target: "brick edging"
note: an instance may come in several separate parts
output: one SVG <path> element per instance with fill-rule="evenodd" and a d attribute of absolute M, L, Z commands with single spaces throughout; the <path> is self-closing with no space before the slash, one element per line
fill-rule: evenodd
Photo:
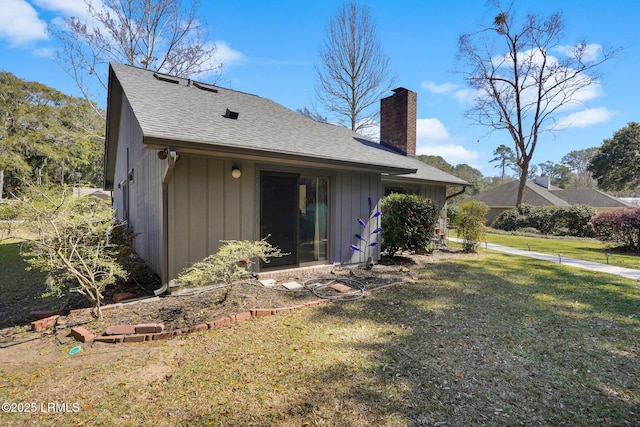
<path fill-rule="evenodd" d="M 333 299 L 320 299 L 293 306 L 274 308 L 253 308 L 248 311 L 232 315 L 216 320 L 169 331 L 163 330 L 164 326 L 160 324 L 128 325 L 132 327 L 135 332 L 130 334 L 96 335 L 81 326 L 71 327 L 71 334 L 76 340 L 83 343 L 96 342 L 112 343 L 153 341 L 162 339 L 166 339 L 185 334 L 219 328 L 248 320 L 253 317 L 261 317 L 291 312 L 298 309 L 333 302 Z M 60 315 L 54 315 L 31 323 L 32 331 L 41 331 L 56 323 Z M 399 281 L 374 288 L 365 292 L 365 298 L 373 292 L 383 290 L 407 283 L 403 281 Z M 137 333 L 141 330 L 151 330 L 151 326 L 161 326 L 160 331 L 144 333 Z M 74 312 L 84 312 L 83 308 Z M 119 306 L 123 304 L 113 304 Z"/>

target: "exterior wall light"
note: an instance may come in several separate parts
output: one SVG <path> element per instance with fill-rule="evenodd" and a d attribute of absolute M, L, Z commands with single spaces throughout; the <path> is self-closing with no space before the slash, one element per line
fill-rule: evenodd
<path fill-rule="evenodd" d="M 231 175 L 232 177 L 237 179 L 241 177 L 242 172 L 241 171 L 238 167 L 234 166 L 231 171 Z"/>

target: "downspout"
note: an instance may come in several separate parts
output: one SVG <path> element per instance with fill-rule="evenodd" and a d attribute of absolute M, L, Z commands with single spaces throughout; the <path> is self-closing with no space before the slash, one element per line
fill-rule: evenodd
<path fill-rule="evenodd" d="M 179 156 L 176 152 L 175 147 L 169 147 L 165 152 L 167 153 L 168 161 L 167 165 L 163 174 L 162 183 L 162 228 L 163 232 L 162 241 L 162 287 L 154 291 L 155 295 L 160 295 L 165 293 L 170 294 L 170 287 L 168 284 L 168 264 L 169 242 L 168 235 L 169 231 L 168 214 L 169 210 L 168 197 L 168 185 L 173 173 L 175 165 L 179 158 Z"/>

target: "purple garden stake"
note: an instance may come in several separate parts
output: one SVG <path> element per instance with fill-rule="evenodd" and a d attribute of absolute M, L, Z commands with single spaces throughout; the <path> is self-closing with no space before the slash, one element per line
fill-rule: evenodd
<path fill-rule="evenodd" d="M 362 233 L 356 233 L 355 236 L 359 241 L 357 245 L 351 245 L 351 250 L 359 252 L 363 254 L 366 261 L 365 268 L 369 269 L 373 266 L 373 262 L 370 249 L 378 245 L 377 238 L 382 229 L 381 227 L 378 227 L 369 233 L 366 233 L 367 223 L 359 217 L 358 222 L 362 229 Z M 373 212 L 372 198 L 368 197 L 369 213 L 368 215 L 369 221 L 376 219 L 381 215 L 381 211 Z M 367 237 L 366 238 L 362 236 L 363 234 Z M 375 242 L 371 240 L 375 238 Z"/>

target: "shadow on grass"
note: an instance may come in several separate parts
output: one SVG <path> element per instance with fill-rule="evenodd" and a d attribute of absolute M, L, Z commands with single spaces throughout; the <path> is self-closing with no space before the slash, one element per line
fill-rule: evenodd
<path fill-rule="evenodd" d="M 431 425 L 441 422 L 451 425 L 633 425 L 640 417 L 640 366 L 638 340 L 640 325 L 635 315 L 640 315 L 640 287 L 632 282 L 612 276 L 594 274 L 538 261 L 515 261 L 512 257 L 497 255 L 474 260 L 454 261 L 431 265 L 420 273 L 420 280 L 351 304 L 331 304 L 318 311 L 316 321 L 349 325 L 365 324 L 380 330 L 370 340 L 342 339 L 335 346 L 347 346 L 367 360 L 338 360 L 329 368 L 309 376 L 305 381 L 317 381 L 317 388 L 290 405 L 283 404 L 279 413 L 291 414 L 308 413 L 329 397 L 337 409 L 330 422 L 356 426 L 354 418 L 366 423 L 397 425 Z M 349 384 L 348 391 L 341 385 L 345 382 Z"/>

